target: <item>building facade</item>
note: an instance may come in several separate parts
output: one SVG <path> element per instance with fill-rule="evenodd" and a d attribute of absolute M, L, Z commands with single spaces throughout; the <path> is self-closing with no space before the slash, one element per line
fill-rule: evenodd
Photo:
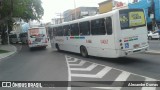
<path fill-rule="evenodd" d="M 152 4 L 152 0 L 135 0 L 137 1 L 134 0 L 133 3 L 129 3 L 128 6 L 130 8 L 140 8 L 144 9 L 147 21 L 148 24 L 151 24 L 152 22 L 152 20 L 153 16 L 151 19 L 150 17 L 150 13 L 153 9 L 153 13 L 155 15 L 153 15 L 155 19 L 157 23 L 160 23 L 160 0 L 153 0 L 153 2 Z M 152 7 L 153 5 L 153 8 Z"/>
<path fill-rule="evenodd" d="M 73 10 L 69 9 L 71 10 L 67 10 L 63 12 L 64 22 L 71 21 L 72 20 L 72 16 Z"/>
<path fill-rule="evenodd" d="M 99 12 L 100 14 L 109 12 L 110 11 L 117 9 L 124 8 L 128 8 L 127 4 L 122 2 L 114 1 L 116 0 L 106 0 L 106 1 L 99 3 Z"/>
<path fill-rule="evenodd" d="M 52 19 L 52 22 L 51 23 L 55 25 L 55 24 L 59 24 L 64 22 L 64 20 L 61 16 L 61 18 L 56 18 Z"/>
<path fill-rule="evenodd" d="M 99 3 L 99 12 L 100 14 L 105 13 L 111 11 L 112 11 L 113 5 L 113 1 L 112 0 L 109 0 Z"/>
<path fill-rule="evenodd" d="M 84 17 L 96 15 L 98 12 L 98 8 L 96 7 L 79 7 L 77 8 L 72 10 L 68 10 L 63 13 L 64 22 L 65 22 L 77 19 L 84 18 Z"/>

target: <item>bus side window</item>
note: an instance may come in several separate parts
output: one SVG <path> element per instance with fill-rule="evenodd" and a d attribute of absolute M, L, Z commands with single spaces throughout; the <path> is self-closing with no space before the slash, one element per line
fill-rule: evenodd
<path fill-rule="evenodd" d="M 106 33 L 105 26 L 105 22 L 104 24 L 105 20 L 106 19 L 102 18 L 100 19 L 92 20 L 91 23 L 91 31 L 92 35 L 105 35 Z"/>
<path fill-rule="evenodd" d="M 53 28 L 53 34 L 54 36 L 58 36 L 57 33 L 57 29 L 55 28 Z"/>
<path fill-rule="evenodd" d="M 90 22 L 88 21 L 83 22 L 79 23 L 80 31 L 80 35 L 90 35 Z"/>
<path fill-rule="evenodd" d="M 48 28 L 49 37 L 50 39 L 53 38 L 52 29 L 53 28 Z"/>
<path fill-rule="evenodd" d="M 65 36 L 70 36 L 70 26 L 68 25 L 64 26 L 63 25 L 64 35 Z"/>
<path fill-rule="evenodd" d="M 61 26 L 56 28 L 57 34 L 57 36 L 63 36 L 63 30 Z"/>
<path fill-rule="evenodd" d="M 112 22 L 111 17 L 107 17 L 106 20 L 106 25 L 107 35 L 112 35 Z"/>
<path fill-rule="evenodd" d="M 78 36 L 79 34 L 79 32 L 78 23 L 74 23 L 76 24 L 71 24 L 70 26 L 71 30 L 69 31 L 71 31 L 71 35 L 74 36 Z"/>

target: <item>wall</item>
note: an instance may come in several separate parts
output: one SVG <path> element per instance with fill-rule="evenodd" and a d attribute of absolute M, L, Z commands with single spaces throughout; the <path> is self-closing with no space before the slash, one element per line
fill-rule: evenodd
<path fill-rule="evenodd" d="M 108 0 L 110 1 L 104 1 L 106 2 L 99 3 L 99 12 L 100 14 L 105 13 L 111 11 L 112 11 L 112 9 L 113 5 L 112 0 Z"/>

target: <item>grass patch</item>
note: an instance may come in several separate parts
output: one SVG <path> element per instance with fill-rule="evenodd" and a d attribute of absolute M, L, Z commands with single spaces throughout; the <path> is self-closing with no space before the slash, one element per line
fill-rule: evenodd
<path fill-rule="evenodd" d="M 8 53 L 10 51 L 4 50 L 0 50 L 0 54 L 4 53 Z"/>

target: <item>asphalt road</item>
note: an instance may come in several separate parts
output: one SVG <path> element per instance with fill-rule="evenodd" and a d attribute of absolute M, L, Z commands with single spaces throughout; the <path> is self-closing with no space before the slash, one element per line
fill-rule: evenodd
<path fill-rule="evenodd" d="M 35 50 L 31 51 L 26 47 L 28 46 L 23 46 L 21 50 L 19 49 L 18 48 L 19 52 L 12 56 L 4 59 L 0 60 L 0 81 L 98 81 L 96 85 L 84 82 L 79 84 L 73 83 L 72 82 L 71 86 L 84 86 L 88 85 L 90 86 L 88 87 L 83 88 L 77 87 L 67 88 L 63 87 L 55 88 L 51 88 L 39 89 L 42 90 L 106 90 L 110 89 L 121 90 L 129 90 L 127 89 L 136 90 L 160 90 L 160 88 L 152 87 L 148 88 L 144 87 L 133 87 L 135 88 L 127 87 L 112 87 L 100 86 L 104 88 L 99 88 L 98 86 L 99 81 L 155 81 L 160 80 L 160 66 L 159 68 L 160 62 L 160 55 L 138 54 L 132 55 L 125 57 L 115 59 L 94 57 L 84 58 L 82 57 L 78 54 L 66 52 L 58 52 L 50 48 L 48 48 L 45 50 Z M 4 88 L 0 88 L 0 90 L 10 90 L 10 89 Z M 92 86 L 97 86 L 98 88 L 88 88 Z M 30 89 L 30 88 L 26 90 L 40 90 L 38 89 Z M 17 89 L 18 88 L 14 88 L 11 90 L 17 90 Z M 23 90 L 23 88 L 19 88 L 18 90 Z M 16 47 L 20 48 L 20 45 Z"/>
<path fill-rule="evenodd" d="M 68 76 L 67 65 L 65 61 L 65 57 L 63 57 L 63 54 L 52 51 L 54 50 L 48 49 L 44 50 L 42 49 L 40 50 L 36 49 L 32 51 L 29 50 L 27 46 L 23 46 L 21 50 L 19 50 L 19 52 L 12 56 L 8 58 L 4 59 L 0 61 L 0 81 L 66 81 L 68 80 Z M 66 90 L 66 88 L 56 88 L 56 90 Z M 9 89 L 3 88 L 0 89 L 1 90 L 7 90 Z M 54 90 L 52 89 L 45 89 L 46 90 Z M 23 90 L 21 87 L 19 90 Z M 32 89 L 26 89 L 29 90 L 34 90 Z M 13 89 L 16 90 L 17 90 L 17 88 Z M 18 48 L 21 46 L 17 46 Z M 41 89 L 41 90 L 45 90 L 43 89 Z"/>
<path fill-rule="evenodd" d="M 150 49 L 155 50 L 159 50 L 160 52 L 160 40 L 149 40 Z"/>

